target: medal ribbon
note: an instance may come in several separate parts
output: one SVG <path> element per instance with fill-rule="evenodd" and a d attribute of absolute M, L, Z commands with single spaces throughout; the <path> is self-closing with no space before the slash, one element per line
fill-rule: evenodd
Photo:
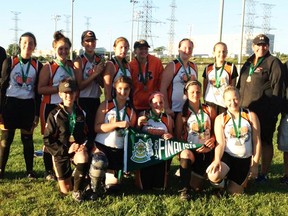
<path fill-rule="evenodd" d="M 22 60 L 22 56 L 20 55 L 19 55 L 18 56 L 20 63 L 22 75 L 22 79 L 23 83 L 27 83 L 26 82 L 28 75 L 31 63 L 31 57 L 29 60 L 28 65 L 26 69 L 26 71 L 24 74 L 24 64 Z"/>
<path fill-rule="evenodd" d="M 68 112 L 69 127 L 70 135 L 73 135 L 74 130 L 76 123 L 76 113 L 75 108 L 73 105 L 72 114 L 69 114 Z"/>
<path fill-rule="evenodd" d="M 139 72 L 140 82 L 142 82 L 144 86 L 145 84 L 146 86 L 148 79 L 149 74 L 148 71 L 148 56 L 147 58 L 145 70 L 146 71 L 142 72 L 142 67 L 140 62 L 137 58 L 136 56 L 136 59 L 138 63 Z"/>
<path fill-rule="evenodd" d="M 148 116 L 147 115 L 148 119 L 151 119 L 156 122 L 161 122 L 162 114 L 162 112 L 159 117 L 155 112 L 154 113 L 151 109 Z"/>
<path fill-rule="evenodd" d="M 73 75 L 70 67 L 69 66 L 65 66 L 62 62 L 56 59 L 56 61 L 55 59 L 56 63 L 68 73 L 70 77 L 73 77 Z"/>
<path fill-rule="evenodd" d="M 193 108 L 193 107 L 190 106 L 190 104 L 188 105 L 190 110 L 195 114 L 199 129 L 200 129 L 199 131 L 200 133 L 204 132 L 204 113 L 203 111 L 201 102 L 200 101 L 199 108 L 201 116 L 201 121 L 198 117 L 198 115 Z"/>
<path fill-rule="evenodd" d="M 220 86 L 220 79 L 224 69 L 226 63 L 225 60 L 221 68 L 221 70 L 219 76 L 217 74 L 218 71 L 216 67 L 216 62 L 215 65 L 215 71 L 216 83 L 216 87 L 219 88 Z"/>
<path fill-rule="evenodd" d="M 127 75 L 125 66 L 124 68 L 123 66 L 124 63 L 123 60 L 121 65 L 120 63 L 116 57 L 114 57 L 115 60 L 117 64 L 121 70 L 124 76 L 126 77 Z"/>
<path fill-rule="evenodd" d="M 256 68 L 263 62 L 264 58 L 265 57 L 261 57 L 260 60 L 259 59 L 254 67 L 253 63 L 250 64 L 249 73 L 248 77 L 249 76 L 252 76 Z"/>
<path fill-rule="evenodd" d="M 113 102 L 115 106 L 116 110 L 116 120 L 118 121 L 124 121 L 125 119 L 126 109 L 126 105 L 125 107 L 124 114 L 123 112 L 122 120 L 121 119 L 120 114 L 119 110 L 120 111 L 118 107 L 118 103 L 116 99 L 113 99 Z"/>
<path fill-rule="evenodd" d="M 190 78 L 191 72 L 189 61 L 188 62 L 188 73 L 187 71 L 182 60 L 181 59 L 179 55 L 177 58 L 180 63 L 184 69 L 184 71 L 189 82 Z"/>
<path fill-rule="evenodd" d="M 241 134 L 241 109 L 239 112 L 238 127 L 236 124 L 230 112 L 228 111 L 227 111 L 229 114 L 232 120 L 235 133 L 237 138 L 239 138 Z"/>

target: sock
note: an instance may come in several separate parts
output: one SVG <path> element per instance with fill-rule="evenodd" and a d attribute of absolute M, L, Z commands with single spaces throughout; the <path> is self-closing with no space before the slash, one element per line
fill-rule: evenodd
<path fill-rule="evenodd" d="M 180 161 L 180 177 L 183 188 L 187 188 L 188 189 L 190 188 L 191 172 L 192 167 L 191 160 L 189 159 L 185 159 L 181 158 Z"/>
<path fill-rule="evenodd" d="M 26 168 L 27 172 L 32 171 L 33 171 L 33 168 L 34 152 L 33 135 L 31 134 L 21 134 L 21 138 L 23 145 L 24 157 L 26 165 Z"/>
<path fill-rule="evenodd" d="M 74 192 L 78 191 L 79 190 L 84 190 L 85 186 L 85 179 L 89 168 L 88 163 L 78 163 L 76 166 L 76 170 L 74 176 Z"/>

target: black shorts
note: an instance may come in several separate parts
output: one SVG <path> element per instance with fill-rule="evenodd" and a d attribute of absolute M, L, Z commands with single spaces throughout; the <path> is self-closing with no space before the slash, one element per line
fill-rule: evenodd
<path fill-rule="evenodd" d="M 96 142 L 96 147 L 105 154 L 108 160 L 108 168 L 106 169 L 115 170 L 123 170 L 124 160 L 124 149 L 119 149 L 108 147 L 100 143 Z"/>
<path fill-rule="evenodd" d="M 71 159 L 69 155 L 65 155 L 67 156 L 60 156 L 52 157 L 53 161 L 54 171 L 55 169 L 55 174 L 58 180 L 63 180 L 67 179 L 72 176 Z"/>
<path fill-rule="evenodd" d="M 237 158 L 232 156 L 225 152 L 224 152 L 223 156 L 221 160 L 223 162 L 227 165 L 230 169 L 227 175 L 227 177 L 228 179 L 233 181 L 239 185 L 242 185 L 248 176 L 250 169 L 251 161 L 251 157 L 245 158 Z"/>
<path fill-rule="evenodd" d="M 211 163 L 212 163 L 214 155 L 214 149 L 209 152 L 205 153 L 199 153 L 195 151 L 192 151 L 195 158 L 195 161 L 192 166 L 192 171 L 201 176 L 204 176 L 206 174 L 206 170 Z"/>
<path fill-rule="evenodd" d="M 4 125 L 6 129 L 24 129 L 30 131 L 33 125 L 34 120 L 35 116 L 35 103 L 34 99 L 20 99 L 12 97 L 7 97 L 6 101 L 3 107 L 3 111 L 2 116 L 4 121 Z"/>

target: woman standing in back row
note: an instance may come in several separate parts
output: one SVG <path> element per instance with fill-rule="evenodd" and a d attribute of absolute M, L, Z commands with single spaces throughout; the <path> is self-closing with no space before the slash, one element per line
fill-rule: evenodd
<path fill-rule="evenodd" d="M 42 98 L 40 114 L 41 126 L 41 133 L 43 134 L 44 132 L 46 121 L 48 114 L 62 102 L 62 100 L 58 93 L 59 85 L 62 80 L 69 78 L 75 79 L 72 60 L 68 60 L 70 51 L 71 45 L 69 38 L 65 37 L 60 31 L 54 32 L 54 39 L 52 45 L 57 58 L 51 62 L 47 62 L 43 67 L 40 73 L 39 79 L 38 92 L 43 95 Z M 55 178 L 53 170 L 52 157 L 47 151 L 45 147 L 44 148 L 43 157 L 45 169 L 45 175 L 47 180 Z"/>
<path fill-rule="evenodd" d="M 166 113 L 172 117 L 176 118 L 177 113 L 181 112 L 183 105 L 185 101 L 184 94 L 184 87 L 186 83 L 191 80 L 197 80 L 198 76 L 198 70 L 196 64 L 188 60 L 191 58 L 194 45 L 192 41 L 187 38 L 183 38 L 179 43 L 178 49 L 179 53 L 178 57 L 167 65 L 162 74 L 160 89 L 161 93 L 164 95 L 165 107 Z"/>
<path fill-rule="evenodd" d="M 16 128 L 21 129 L 21 138 L 23 145 L 24 155 L 26 166 L 27 178 L 37 178 L 33 170 L 34 147 L 33 140 L 33 134 L 34 128 L 38 125 L 39 117 L 40 97 L 37 92 L 37 88 L 39 72 L 41 70 L 42 64 L 32 57 L 32 54 L 37 44 L 35 36 L 31 32 L 27 32 L 20 36 L 19 42 L 20 50 L 20 54 L 6 59 L 3 64 L 2 70 L 1 91 L 1 113 L 3 120 L 2 124 L 5 124 L 1 128 L 2 133 L 1 137 L 0 158 L 0 178 L 3 178 L 6 165 L 9 156 L 10 148 L 14 138 Z"/>
<path fill-rule="evenodd" d="M 225 111 L 226 108 L 223 97 L 223 93 L 226 86 L 230 85 L 235 86 L 236 84 L 236 80 L 238 75 L 237 70 L 234 64 L 226 61 L 227 54 L 228 52 L 226 43 L 219 42 L 214 45 L 213 52 L 215 62 L 205 67 L 203 75 L 203 81 L 204 87 L 203 91 L 204 99 L 206 104 L 212 106 L 216 111 L 217 115 Z"/>
<path fill-rule="evenodd" d="M 118 77 L 122 76 L 131 78 L 130 68 L 129 64 L 126 59 L 126 56 L 129 49 L 129 44 L 128 40 L 124 37 L 118 37 L 114 42 L 113 48 L 116 55 L 112 57 L 111 60 L 106 63 L 106 68 L 104 74 L 104 87 L 105 99 L 107 100 L 111 100 L 113 96 L 112 97 L 113 91 L 113 86 L 114 82 Z"/>
<path fill-rule="evenodd" d="M 94 32 L 90 30 L 82 32 L 81 43 L 85 50 L 85 52 L 76 58 L 74 63 L 75 71 L 75 75 L 80 92 L 78 102 L 81 108 L 85 111 L 86 115 L 86 121 L 88 128 L 88 142 L 95 144 L 94 143 L 96 134 L 94 130 L 94 123 L 97 110 L 100 104 L 100 100 L 101 92 L 100 86 L 103 85 L 103 72 L 105 68 L 105 59 L 95 53 L 96 43 L 97 40 Z"/>

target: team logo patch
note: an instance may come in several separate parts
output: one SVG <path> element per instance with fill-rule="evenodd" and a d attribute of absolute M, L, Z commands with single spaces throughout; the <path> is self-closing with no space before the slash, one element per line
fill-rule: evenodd
<path fill-rule="evenodd" d="M 138 142 L 134 144 L 131 159 L 132 161 L 138 163 L 144 163 L 151 160 L 151 156 L 153 156 L 153 150 L 152 148 L 153 144 L 151 139 L 149 139 L 145 142 L 141 139 L 140 138 Z"/>

